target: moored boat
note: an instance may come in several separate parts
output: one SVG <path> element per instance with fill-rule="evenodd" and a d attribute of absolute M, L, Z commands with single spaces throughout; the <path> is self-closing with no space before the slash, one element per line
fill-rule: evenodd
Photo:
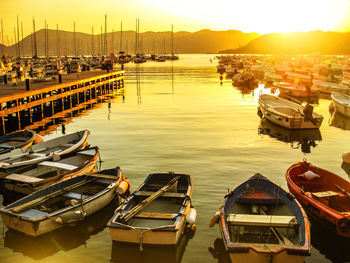
<path fill-rule="evenodd" d="M 285 175 L 287 181 L 288 187 L 292 194 L 296 197 L 306 210 L 309 216 L 321 223 L 326 228 L 340 236 L 350 238 L 350 183 L 346 180 L 339 176 L 319 167 L 314 166 L 304 161 L 295 164 L 288 168 Z"/>
<path fill-rule="evenodd" d="M 42 142 L 43 143 L 36 144 L 24 149 L 17 149 L 5 154 L 0 154 L 0 168 L 1 172 L 5 173 L 12 172 L 20 167 L 48 160 L 56 156 L 64 155 L 77 150 L 84 149 L 87 144 L 87 139 L 90 131 L 86 129 L 81 131 L 73 133 L 58 137 L 54 139 Z"/>
<path fill-rule="evenodd" d="M 320 92 L 327 93 L 329 94 L 333 92 L 337 92 L 347 94 L 349 95 L 350 93 L 350 88 L 346 85 L 337 83 L 321 81 L 319 80 L 313 80 L 313 87 L 314 89 L 318 89 Z"/>
<path fill-rule="evenodd" d="M 192 185 L 192 179 L 191 175 L 171 173 L 156 173 L 149 175 L 146 179 L 129 198 L 125 204 L 116 210 L 115 215 L 108 224 L 112 240 L 125 243 L 131 243 L 143 245 L 176 245 L 180 238 L 184 233 L 187 226 L 194 224 L 195 216 L 195 210 L 191 207 Z"/>
<path fill-rule="evenodd" d="M 279 262 L 283 263 L 288 262 L 304 262 L 306 256 L 310 255 L 311 248 L 309 223 L 305 212 L 295 198 L 282 188 L 265 177 L 260 174 L 256 174 L 227 194 L 219 211 L 215 216 L 215 220 L 219 220 L 220 229 L 226 249 L 230 256 L 231 262 Z"/>
<path fill-rule="evenodd" d="M 38 236 L 75 223 L 81 221 L 87 216 L 92 214 L 106 206 L 116 197 L 117 193 L 124 194 L 118 187 L 124 182 L 126 182 L 119 167 L 113 169 L 103 170 L 96 173 L 88 174 L 74 177 L 57 183 L 37 191 L 0 209 L 0 211 L 4 224 L 9 228 L 31 236 Z"/>
<path fill-rule="evenodd" d="M 30 146 L 34 143 L 34 144 L 39 143 L 43 141 L 42 137 L 32 130 L 22 130 L 24 131 L 19 131 L 8 134 L 1 136 L 0 137 L 0 155 L 11 151 L 15 149 L 21 149 L 26 148 Z"/>
<path fill-rule="evenodd" d="M 15 171 L 15 173 L 10 173 L 3 178 L 3 193 L 5 196 L 8 192 L 11 196 L 13 192 L 24 194 L 26 195 L 59 181 L 68 179 L 79 175 L 86 174 L 93 171 L 94 168 L 99 156 L 98 146 L 90 148 L 70 153 L 61 157 L 63 158 L 57 157 L 50 161 L 45 161 L 32 165 L 26 166 Z"/>
<path fill-rule="evenodd" d="M 335 111 L 340 113 L 348 117 L 350 117 L 350 96 L 348 95 L 342 94 L 337 92 L 333 92 L 331 95 L 332 100 L 332 104 Z"/>
<path fill-rule="evenodd" d="M 294 129 L 312 129 L 319 128 L 321 125 L 324 117 L 314 112 L 312 106 L 308 104 L 304 108 L 302 105 L 292 101 L 267 94 L 262 94 L 259 98 L 259 103 L 261 112 L 264 117 L 274 123 L 283 127 Z"/>

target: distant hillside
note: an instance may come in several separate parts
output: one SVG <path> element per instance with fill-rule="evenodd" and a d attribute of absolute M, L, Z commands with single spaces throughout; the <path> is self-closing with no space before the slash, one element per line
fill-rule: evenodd
<path fill-rule="evenodd" d="M 350 54 L 350 32 L 345 33 L 333 32 L 313 31 L 311 32 L 300 32 L 284 34 L 278 33 L 263 35 L 253 40 L 246 45 L 236 49 L 234 48 L 222 51 L 219 53 L 229 53 L 264 54 L 308 54 L 316 52 L 320 52 L 322 54 Z"/>
<path fill-rule="evenodd" d="M 221 50 L 231 48 L 237 48 L 248 43 L 259 36 L 257 33 L 244 33 L 240 31 L 231 30 L 227 31 L 220 31 L 202 30 L 194 33 L 186 32 L 178 32 L 174 33 L 174 53 L 217 53 Z M 60 55 L 102 54 L 104 40 L 101 34 L 95 34 L 92 42 L 92 34 L 76 33 L 76 45 L 74 45 L 74 32 L 59 31 L 59 43 L 60 47 L 59 51 Z M 145 53 L 171 53 L 171 32 L 145 32 L 140 34 L 140 45 L 139 50 Z M 135 31 L 125 31 L 122 36 L 122 49 L 130 53 L 134 53 L 135 49 Z M 113 52 L 118 53 L 120 46 L 120 32 L 107 33 L 107 40 L 108 54 Z M 48 52 L 51 57 L 57 55 L 57 30 L 48 30 Z M 39 56 L 45 56 L 45 30 L 43 29 L 36 32 L 37 51 Z M 29 35 L 20 42 L 21 50 L 21 55 L 32 56 L 32 35 Z M 5 49 L 5 53 L 16 57 L 16 44 Z"/>

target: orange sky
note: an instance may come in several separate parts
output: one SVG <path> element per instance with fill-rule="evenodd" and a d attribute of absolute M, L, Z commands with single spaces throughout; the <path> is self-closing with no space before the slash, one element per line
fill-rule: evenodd
<path fill-rule="evenodd" d="M 175 31 L 197 31 L 203 29 L 222 30 L 235 29 L 247 32 L 256 32 L 262 34 L 274 32 L 308 31 L 312 30 L 337 31 L 350 31 L 350 0 L 344 0 L 231 0 L 210 1 L 206 0 L 67 0 L 2 0 L 1 16 L 4 24 L 4 32 L 8 37 L 11 43 L 14 39 L 14 30 L 17 14 L 19 15 L 19 20 L 23 21 L 24 35 L 28 35 L 32 30 L 32 16 L 36 19 L 37 29 L 43 28 L 46 19 L 50 29 L 55 29 L 58 23 L 61 30 L 73 31 L 73 22 L 76 21 L 76 31 L 90 33 L 93 25 L 96 33 L 100 32 L 100 28 L 104 23 L 104 15 L 107 14 L 108 20 L 108 31 L 119 30 L 122 20 L 124 30 L 135 30 L 135 18 L 140 18 L 141 26 L 141 31 L 161 31 L 170 30 L 173 23 Z"/>

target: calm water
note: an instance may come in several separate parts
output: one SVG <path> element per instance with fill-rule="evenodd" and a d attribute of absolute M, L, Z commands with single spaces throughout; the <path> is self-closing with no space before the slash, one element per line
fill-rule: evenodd
<path fill-rule="evenodd" d="M 227 80 L 221 84 L 215 67 L 216 61 L 212 63 L 208 60 L 214 55 L 182 55 L 179 61 L 126 66 L 126 85 L 124 94 L 109 103 L 105 103 L 83 116 L 76 118 L 64 127 L 60 127 L 45 139 L 61 135 L 63 130 L 68 133 L 87 128 L 91 131 L 89 142 L 100 147 L 102 168 L 109 168 L 119 165 L 131 182 L 133 191 L 151 172 L 175 171 L 192 174 L 194 181 L 193 204 L 197 211 L 197 230 L 193 238 L 188 241 L 181 241 L 182 246 L 176 251 L 163 249 L 145 250 L 141 256 L 138 252 L 138 248 L 112 246 L 108 229 L 103 227 L 113 213 L 113 204 L 94 217 L 72 229 L 67 229 L 54 234 L 35 240 L 23 237 L 6 229 L 1 223 L 0 262 L 85 262 L 153 262 L 178 261 L 182 258 L 182 263 L 203 262 L 225 262 L 225 256 L 218 251 L 220 234 L 219 227 L 209 228 L 208 224 L 212 216 L 218 209 L 226 192 L 257 172 L 259 172 L 287 188 L 284 173 L 290 165 L 305 158 L 314 164 L 348 178 L 347 174 L 341 167 L 341 153 L 350 150 L 350 132 L 330 125 L 329 100 L 321 99 L 314 109 L 325 117 L 319 134 L 308 134 L 308 138 L 314 138 L 315 143 L 304 142 L 303 146 L 287 142 L 293 134 L 268 126 L 267 131 L 282 140 L 266 135 L 266 127 L 260 125 L 260 119 L 257 115 L 257 100 L 252 93 L 244 95 Z M 321 229 L 314 235 L 312 255 L 306 262 L 330 262 L 329 258 L 349 259 L 347 248 L 340 249 L 335 241 L 329 242 L 328 234 Z M 331 121 L 339 126 L 350 126 L 346 119 L 338 119 Z M 216 258 L 208 251 L 216 245 Z"/>

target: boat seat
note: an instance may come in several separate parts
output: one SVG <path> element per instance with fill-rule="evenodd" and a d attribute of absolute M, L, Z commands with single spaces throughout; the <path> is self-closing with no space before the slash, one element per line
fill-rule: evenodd
<path fill-rule="evenodd" d="M 88 197 L 87 195 L 83 195 L 78 193 L 71 192 L 67 192 L 67 193 L 62 194 L 62 197 L 64 197 L 68 199 L 77 199 L 75 200 L 87 199 Z"/>
<path fill-rule="evenodd" d="M 36 183 L 41 181 L 44 179 L 33 177 L 35 176 L 30 176 L 19 174 L 13 173 L 3 178 L 6 180 L 10 180 L 20 182 L 32 184 L 30 183 Z"/>
<path fill-rule="evenodd" d="M 105 186 L 107 186 L 114 182 L 117 178 L 117 176 L 115 180 L 107 178 L 101 178 L 94 180 L 94 183 Z"/>
<path fill-rule="evenodd" d="M 75 145 L 76 144 L 69 143 L 65 143 L 67 144 L 62 144 L 61 146 L 69 148 Z"/>
<path fill-rule="evenodd" d="M 48 214 L 47 213 L 36 209 L 31 209 L 33 208 L 26 210 L 20 213 L 21 216 L 25 218 L 29 218 L 33 219 L 34 218 L 39 218 L 44 217 Z"/>
<path fill-rule="evenodd" d="M 39 163 L 38 166 L 43 166 L 57 168 L 71 171 L 78 168 L 78 166 L 57 162 L 46 161 Z"/>
<path fill-rule="evenodd" d="M 227 216 L 227 220 L 231 225 L 244 226 L 251 226 L 272 227 L 294 227 L 298 225 L 297 221 L 295 216 L 268 215 L 248 214 L 229 214 L 228 218 Z"/>
<path fill-rule="evenodd" d="M 87 149 L 89 150 L 85 150 L 77 153 L 79 155 L 80 155 L 95 156 L 96 154 L 96 149 Z"/>
<path fill-rule="evenodd" d="M 312 196 L 313 195 L 319 198 L 325 197 L 340 196 L 346 196 L 343 194 L 338 192 L 330 191 L 324 191 L 322 192 L 312 192 Z"/>
<path fill-rule="evenodd" d="M 175 218 L 175 217 L 179 215 L 180 214 L 174 213 L 168 213 L 150 212 L 140 212 L 133 217 L 138 218 L 142 218 L 159 219 L 164 219 L 171 220 Z"/>
<path fill-rule="evenodd" d="M 46 157 L 46 154 L 40 153 L 35 153 L 37 152 L 30 154 L 35 157 Z"/>
<path fill-rule="evenodd" d="M 162 194 L 161 197 L 173 197 L 180 198 L 184 198 L 187 196 L 183 193 L 166 192 Z M 150 196 L 156 192 L 150 191 L 138 191 L 134 194 L 137 196 Z"/>

